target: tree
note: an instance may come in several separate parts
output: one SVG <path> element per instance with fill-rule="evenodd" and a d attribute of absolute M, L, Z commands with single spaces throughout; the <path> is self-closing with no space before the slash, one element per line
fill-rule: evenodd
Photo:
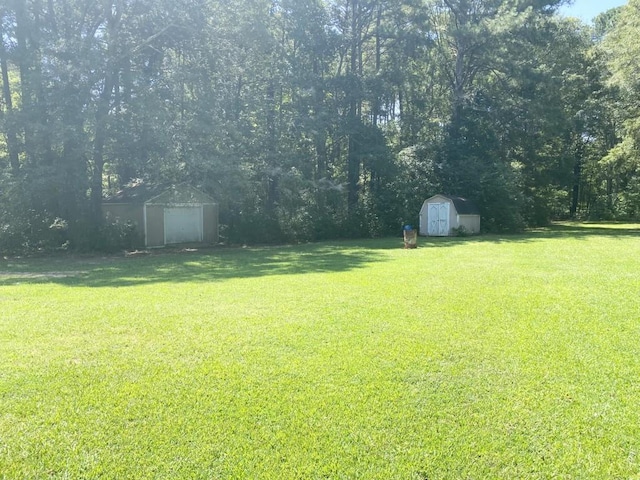
<path fill-rule="evenodd" d="M 606 209 L 610 215 L 625 218 L 635 218 L 640 212 L 640 108 L 637 101 L 640 90 L 638 75 L 640 71 L 639 49 L 635 40 L 640 32 L 640 1 L 631 0 L 627 5 L 600 18 L 599 22 L 602 39 L 601 47 L 607 59 L 607 66 L 610 72 L 608 95 L 608 114 L 605 118 L 612 126 L 606 134 L 604 146 L 609 150 L 599 163 L 605 173 L 606 197 Z"/>
<path fill-rule="evenodd" d="M 225 237 L 233 241 L 296 241 L 341 236 L 379 235 L 395 231 L 403 222 L 412 221 L 425 197 L 438 192 L 466 195 L 480 202 L 488 229 L 511 230 L 561 217 L 587 215 L 636 215 L 639 195 L 638 167 L 637 56 L 630 38 L 637 34 L 638 0 L 597 20 L 595 29 L 553 15 L 560 0 L 135 0 L 6 0 L 0 8 L 0 68 L 2 87 L 0 162 L 0 237 L 32 249 L 67 243 L 75 248 L 92 248 L 110 225 L 101 223 L 101 199 L 131 182 L 166 184 L 186 181 L 205 190 L 220 202 Z"/>

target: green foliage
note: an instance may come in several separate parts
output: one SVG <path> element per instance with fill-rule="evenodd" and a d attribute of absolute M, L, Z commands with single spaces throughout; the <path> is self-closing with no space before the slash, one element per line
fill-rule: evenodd
<path fill-rule="evenodd" d="M 640 2 L 632 0 L 627 5 L 610 13 L 599 46 L 601 53 L 605 58 L 603 62 L 603 81 L 607 83 L 606 95 L 599 98 L 605 106 L 610 127 L 604 143 L 598 152 L 597 163 L 593 170 L 593 188 L 599 195 L 595 215 L 613 219 L 635 218 L 640 211 L 638 200 L 638 178 L 640 174 L 640 121 L 640 112 L 636 100 L 640 91 L 640 85 L 637 74 L 640 67 L 636 38 L 640 31 Z"/>
<path fill-rule="evenodd" d="M 432 147 L 426 146 L 411 146 L 402 150 L 396 155 L 397 169 L 398 173 L 394 178 L 392 186 L 398 198 L 401 220 L 400 225 L 408 224 L 417 224 L 419 212 L 425 199 L 437 192 L 442 191 L 438 170 L 437 159 L 439 152 Z"/>
<path fill-rule="evenodd" d="M 0 10 L 2 90 L 0 164 L 3 181 L 36 182 L 21 186 L 47 200 L 29 202 L 31 220 L 21 213 L 20 196 L 6 196 L 11 245 L 55 245 L 47 226 L 58 217 L 67 221 L 68 248 L 94 249 L 104 237 L 100 205 L 104 193 L 116 191 L 135 177 L 156 184 L 188 182 L 207 191 L 219 202 L 226 237 L 233 243 L 300 242 L 323 238 L 385 235 L 409 219 L 415 219 L 424 197 L 439 192 L 461 195 L 478 201 L 487 217 L 484 227 L 501 231 L 548 223 L 552 218 L 606 216 L 614 219 L 637 215 L 638 93 L 636 65 L 637 0 L 599 17 L 594 28 L 552 14 L 560 1 L 455 0 L 419 1 L 379 0 L 215 1 L 185 2 L 140 0 L 116 2 L 12 0 Z M 612 164 L 604 160 L 624 140 L 627 153 Z M 122 234 L 106 234 L 119 246 Z"/>
<path fill-rule="evenodd" d="M 62 212 L 57 206 L 58 196 L 54 193 L 59 184 L 60 178 L 49 172 L 52 176 L 29 175 L 19 179 L 8 177 L 0 179 L 0 243 L 2 252 L 11 253 L 52 251 L 68 247 L 69 237 L 69 224 L 68 217 L 61 216 Z"/>
<path fill-rule="evenodd" d="M 452 236 L 459 237 L 466 237 L 470 235 L 471 234 L 466 228 L 464 225 L 460 225 L 462 226 L 456 227 L 451 229 Z"/>
<path fill-rule="evenodd" d="M 143 237 L 134 224 L 128 222 L 126 223 L 114 222 L 110 223 L 106 222 L 99 227 L 99 233 L 91 250 L 96 250 L 106 252 L 116 252 L 135 249 L 144 247 L 144 242 Z"/>
<path fill-rule="evenodd" d="M 2 244 L 2 253 L 9 254 L 40 252 L 49 252 L 61 249 L 66 249 L 68 245 L 68 239 L 66 233 L 66 223 L 57 217 L 49 216 L 42 212 L 28 209 L 18 214 L 4 210 L 0 219 L 0 244 Z M 65 224 L 65 228 L 60 227 Z"/>

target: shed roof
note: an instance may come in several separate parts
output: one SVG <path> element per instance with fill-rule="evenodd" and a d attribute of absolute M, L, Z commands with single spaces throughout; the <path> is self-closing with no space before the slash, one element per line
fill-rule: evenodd
<path fill-rule="evenodd" d="M 480 215 L 480 211 L 476 204 L 472 201 L 466 198 L 457 196 L 440 194 L 435 196 L 443 197 L 451 200 L 455 207 L 458 214 L 463 215 Z"/>
<path fill-rule="evenodd" d="M 191 203 L 212 204 L 216 203 L 211 197 L 197 189 L 185 183 L 173 185 L 148 184 L 139 180 L 139 182 L 133 182 L 114 194 L 104 199 L 102 203 L 111 204 L 119 203 L 134 204 L 187 204 Z"/>
<path fill-rule="evenodd" d="M 149 199 L 159 194 L 168 188 L 167 185 L 149 184 L 141 180 L 133 181 L 114 194 L 103 199 L 103 203 L 119 203 L 142 204 Z"/>
<path fill-rule="evenodd" d="M 203 192 L 187 184 L 184 183 L 172 186 L 163 192 L 145 202 L 147 204 L 188 204 L 192 203 L 207 204 L 215 204 L 216 202 L 209 196 Z"/>
<path fill-rule="evenodd" d="M 476 204 L 472 201 L 468 199 L 462 197 L 454 196 L 447 196 L 454 204 L 458 213 L 462 215 L 479 215 L 480 211 Z"/>

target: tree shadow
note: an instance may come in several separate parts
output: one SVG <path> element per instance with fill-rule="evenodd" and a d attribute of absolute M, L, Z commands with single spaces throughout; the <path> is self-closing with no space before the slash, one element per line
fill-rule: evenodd
<path fill-rule="evenodd" d="M 53 283 L 73 287 L 121 287 L 159 283 L 202 282 L 217 282 L 230 279 L 282 275 L 346 271 L 362 268 L 371 263 L 383 261 L 386 257 L 374 250 L 378 249 L 397 248 L 398 242 L 389 239 L 376 243 L 377 248 L 367 247 L 365 242 L 349 242 L 313 244 L 293 246 L 242 248 L 167 249 L 132 256 L 82 257 L 67 256 L 55 258 L 16 260 L 8 262 L 5 268 L 0 268 L 0 285 L 13 285 L 21 283 Z"/>
<path fill-rule="evenodd" d="M 451 237 L 420 237 L 418 245 L 426 248 L 435 247 L 452 247 L 464 243 L 529 243 L 554 238 L 569 238 L 579 240 L 584 240 L 596 236 L 614 239 L 622 239 L 635 236 L 640 236 L 640 224 L 610 223 L 594 223 L 558 222 L 546 227 L 530 229 L 523 233 L 505 234 L 487 234 L 471 236 Z"/>
<path fill-rule="evenodd" d="M 24 283 L 53 283 L 67 286 L 94 287 L 122 287 L 158 283 L 201 282 L 218 282 L 231 279 L 296 274 L 348 271 L 363 268 L 372 263 L 388 261 L 390 257 L 382 251 L 402 249 L 402 238 L 394 237 L 378 239 L 346 240 L 291 246 L 255 247 L 249 248 L 165 249 L 128 257 L 120 256 L 85 256 L 63 255 L 51 257 L 20 259 L 0 259 L 0 286 Z M 485 235 L 462 237 L 419 237 L 417 249 L 432 248 L 449 248 L 468 243 L 529 243 L 554 238 L 586 239 L 594 236 L 623 239 L 632 236 L 640 236 L 640 224 L 594 224 L 565 222 L 512 235 Z"/>
<path fill-rule="evenodd" d="M 555 236 L 565 236 L 577 238 L 583 238 L 593 236 L 605 236 L 613 238 L 621 238 L 640 235 L 640 224 L 634 223 L 608 222 L 610 223 L 600 222 L 557 222 L 548 227 L 541 229 L 540 233 Z"/>

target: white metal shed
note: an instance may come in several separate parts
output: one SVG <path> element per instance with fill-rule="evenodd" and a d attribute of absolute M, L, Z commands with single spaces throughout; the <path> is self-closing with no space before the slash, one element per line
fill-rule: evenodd
<path fill-rule="evenodd" d="M 477 206 L 471 201 L 466 198 L 439 194 L 431 197 L 425 200 L 420 211 L 420 221 L 419 234 L 425 236 L 449 236 L 455 234 L 456 230 L 463 228 L 467 234 L 478 234 L 480 231 L 480 212 Z"/>

